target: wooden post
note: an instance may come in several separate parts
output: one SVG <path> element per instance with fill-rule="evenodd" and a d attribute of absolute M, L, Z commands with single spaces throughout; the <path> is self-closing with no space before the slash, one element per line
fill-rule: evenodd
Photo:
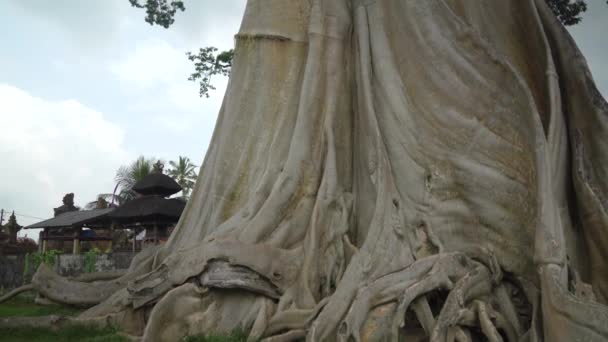
<path fill-rule="evenodd" d="M 133 241 L 132 246 L 132 250 L 133 254 L 135 254 L 136 248 L 136 243 L 137 229 L 135 228 L 133 228 L 133 238 L 132 236 Z"/>
<path fill-rule="evenodd" d="M 73 247 L 73 254 L 76 255 L 80 254 L 80 238 L 79 240 L 81 230 L 82 228 L 80 227 L 78 228 L 77 228 L 74 234 Z"/>
<path fill-rule="evenodd" d="M 113 248 L 114 224 L 113 222 L 110 227 L 110 238 L 109 245 L 108 249 L 112 251 Z"/>

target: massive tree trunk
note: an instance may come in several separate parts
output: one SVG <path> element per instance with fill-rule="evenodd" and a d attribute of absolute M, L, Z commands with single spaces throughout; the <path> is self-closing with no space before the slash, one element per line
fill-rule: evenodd
<path fill-rule="evenodd" d="M 115 294 L 85 312 L 79 319 L 118 322 L 147 341 L 171 341 L 188 334 L 224 332 L 239 328 L 270 341 L 398 340 L 467 341 L 603 341 L 608 339 L 608 269 L 605 264 L 607 249 L 608 106 L 598 92 L 576 45 L 542 0 L 249 0 L 236 44 L 234 66 L 216 129 L 192 197 L 168 243 L 161 249 L 139 258 L 128 274 L 116 280 L 77 284 L 74 295 L 111 285 Z M 50 284 L 65 284 L 44 271 L 37 279 L 51 279 Z M 52 300 L 63 299 L 47 288 Z"/>

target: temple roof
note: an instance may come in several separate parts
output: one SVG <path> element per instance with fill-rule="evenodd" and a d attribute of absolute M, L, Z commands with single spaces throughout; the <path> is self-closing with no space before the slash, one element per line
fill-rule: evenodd
<path fill-rule="evenodd" d="M 119 223 L 131 223 L 142 222 L 174 223 L 178 221 L 186 205 L 185 201 L 178 199 L 167 199 L 160 196 L 144 196 L 130 201 L 119 207 L 108 216 Z"/>
<path fill-rule="evenodd" d="M 108 214 L 115 210 L 115 208 L 107 208 L 105 209 L 97 209 L 82 211 L 72 211 L 60 214 L 56 217 L 39 222 L 25 227 L 25 229 L 42 228 L 54 228 L 77 227 L 86 225 L 89 222 L 94 222 L 98 224 L 103 223 L 110 223 L 109 219 L 106 220 Z"/>
<path fill-rule="evenodd" d="M 132 190 L 140 194 L 145 195 L 156 195 L 164 197 L 167 197 L 176 193 L 182 190 L 182 187 L 174 180 L 170 177 L 160 172 L 152 172 L 134 185 Z"/>

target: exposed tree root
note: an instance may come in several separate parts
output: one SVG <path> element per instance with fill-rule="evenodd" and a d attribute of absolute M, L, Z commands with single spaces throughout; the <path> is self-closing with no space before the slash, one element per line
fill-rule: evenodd
<path fill-rule="evenodd" d="M 396 340 L 405 327 L 404 315 L 411 310 L 431 341 L 474 341 L 472 333 L 479 331 L 491 342 L 506 341 L 517 341 L 523 334 L 518 314 L 502 283 L 502 272 L 493 255 L 482 249 L 475 249 L 466 253 L 458 252 L 437 254 L 420 259 L 404 269 L 380 277 L 358 291 L 338 329 L 338 339 L 342 341 L 363 341 L 369 333 L 364 331 L 369 312 L 388 303 L 395 303 L 388 315 L 388 334 Z M 220 290 L 235 290 L 259 295 L 246 297 L 243 308 L 247 308 L 238 321 L 251 331 L 251 338 L 265 336 L 265 341 L 287 341 L 296 340 L 307 335 L 309 327 L 331 298 L 326 296 L 313 310 L 287 310 L 276 316 L 276 304 L 272 301 L 282 297 L 280 290 L 262 275 L 246 267 L 232 265 L 220 260 L 210 262 L 201 275 L 177 287 L 173 287 L 167 278 L 159 277 L 148 278 L 160 281 L 155 288 L 172 288 L 153 302 L 147 301 L 138 304 L 126 290 L 118 291 L 101 305 L 95 307 L 76 318 L 63 318 L 51 317 L 40 321 L 43 326 L 60 327 L 64 324 L 81 323 L 94 324 L 98 326 L 119 323 L 132 326 L 128 333 L 135 333 L 145 325 L 144 342 L 154 340 L 223 329 L 223 323 L 213 319 L 221 311 L 233 312 L 237 307 L 229 308 L 225 302 L 223 309 L 217 306 L 210 292 Z M 40 279 L 45 279 L 50 286 L 40 292 L 52 299 L 61 291 L 52 287 L 60 284 L 73 289 L 76 283 L 52 274 L 50 270 L 41 267 L 33 284 L 41 284 Z M 426 296 L 439 291 L 449 291 L 436 317 Z M 19 326 L 34 324 L 30 319 L 5 320 L 4 325 Z M 28 285 L 15 290 L 6 296 L 29 290 L 39 289 L 36 285 Z M 153 309 L 147 319 L 141 314 L 154 303 Z M 59 298 L 64 304 L 71 299 Z M 157 270 L 164 275 L 162 267 Z"/>
<path fill-rule="evenodd" d="M 55 315 L 47 315 L 49 316 L 29 317 L 16 317 L 0 318 L 0 328 L 6 329 L 7 328 L 21 328 L 25 327 L 38 328 L 42 328 L 59 329 L 63 327 L 70 322 L 72 318 Z"/>
<path fill-rule="evenodd" d="M 127 270 L 118 270 L 114 271 L 98 272 L 89 273 L 85 273 L 75 277 L 70 278 L 70 280 L 81 282 L 91 282 L 105 280 L 113 280 L 121 277 L 127 274 Z"/>
<path fill-rule="evenodd" d="M 2 303 L 6 301 L 23 292 L 31 291 L 34 290 L 34 286 L 32 284 L 28 284 L 19 287 L 0 297 L 0 303 Z"/>
<path fill-rule="evenodd" d="M 280 335 L 269 337 L 262 340 L 262 342 L 285 342 L 296 341 L 304 339 L 306 337 L 307 331 L 303 329 L 298 329 L 296 330 L 292 330 L 287 332 Z"/>
<path fill-rule="evenodd" d="M 83 307 L 90 307 L 100 303 L 111 297 L 115 292 L 126 287 L 128 283 L 140 275 L 148 272 L 153 262 L 154 257 L 159 249 L 159 247 L 151 247 L 142 251 L 134 257 L 128 270 L 91 273 L 72 278 L 65 278 L 58 275 L 47 265 L 41 264 L 32 278 L 32 282 L 16 289 L 1 297 L 0 302 L 1 303 L 9 299 L 22 292 L 29 291 L 36 291 L 41 295 L 54 302 Z"/>
<path fill-rule="evenodd" d="M 105 282 L 102 286 L 98 286 L 94 283 L 75 282 L 59 276 L 43 263 L 42 263 L 32 279 L 32 286 L 41 294 L 50 300 L 71 305 L 89 307 L 97 304 L 108 298 L 115 292 L 127 284 L 119 281 L 113 282 Z"/>
<path fill-rule="evenodd" d="M 404 316 L 408 310 L 412 310 L 418 322 L 427 333 L 431 341 L 441 342 L 448 341 L 473 341 L 470 329 L 481 331 L 490 342 L 506 341 L 517 341 L 523 334 L 520 323 L 510 298 L 506 294 L 501 284 L 502 273 L 493 255 L 481 250 L 466 254 L 458 252 L 435 255 L 417 261 L 404 270 L 384 276 L 359 290 L 338 330 L 339 341 L 363 341 L 365 323 L 372 308 L 391 302 L 396 302 L 390 334 L 396 341 L 405 325 Z M 438 317 L 434 316 L 426 296 L 435 291 L 449 291 Z M 493 306 L 495 302 L 500 304 L 498 309 Z"/>
<path fill-rule="evenodd" d="M 117 326 L 117 322 L 106 317 L 84 318 L 80 317 L 56 315 L 47 315 L 45 316 L 23 317 L 10 317 L 0 318 L 0 328 L 21 328 L 25 327 L 40 328 L 47 328 L 52 330 L 56 330 L 75 325 L 90 327 L 101 329 L 114 326 Z"/>
<path fill-rule="evenodd" d="M 71 326 L 83 326 L 92 328 L 103 329 L 109 327 L 116 326 L 115 322 L 105 319 L 83 319 L 75 317 L 52 315 L 47 316 L 27 317 L 16 317 L 0 318 L 0 329 L 23 328 L 43 328 L 55 331 Z M 117 334 L 129 341 L 140 341 L 141 337 L 129 334 L 125 332 L 119 331 Z"/>
<path fill-rule="evenodd" d="M 68 281 L 73 282 L 91 283 L 92 282 L 99 281 L 114 280 L 123 276 L 127 273 L 126 270 L 121 270 L 117 271 L 98 272 L 79 275 L 79 276 L 67 279 Z M 40 284 L 40 280 L 34 283 L 27 284 L 13 290 L 0 298 L 0 303 L 1 303 L 23 292 L 30 291 L 37 291 L 36 284 Z M 42 305 L 50 305 L 62 303 L 61 301 L 57 302 L 45 297 L 41 296 L 42 291 L 38 291 L 38 295 L 35 299 L 35 303 Z M 77 306 L 89 306 L 89 303 L 78 303 Z M 44 270 L 43 272 L 47 274 L 51 274 Z"/>
<path fill-rule="evenodd" d="M 490 341 L 518 341 L 524 334 L 512 301 L 505 293 L 502 283 L 502 273 L 493 256 L 488 252 L 483 263 L 464 253 L 457 252 L 432 256 L 419 260 L 404 270 L 386 275 L 359 290 L 338 330 L 339 341 L 368 341 L 371 331 L 365 331 L 370 312 L 391 302 L 395 303 L 393 313 L 393 324 L 390 330 L 391 340 L 397 340 L 405 327 L 404 316 L 408 309 L 412 310 L 418 322 L 426 332 L 431 341 L 476 341 L 476 334 L 481 333 Z M 434 316 L 426 296 L 438 290 L 449 291 L 438 316 Z M 476 254 L 476 258 L 482 255 Z"/>
<path fill-rule="evenodd" d="M 278 300 L 281 296 L 280 290 L 268 280 L 258 273 L 246 267 L 230 265 L 228 262 L 218 260 L 209 263 L 208 269 L 199 278 L 200 284 L 204 287 L 230 289 L 241 289 L 266 296 Z"/>

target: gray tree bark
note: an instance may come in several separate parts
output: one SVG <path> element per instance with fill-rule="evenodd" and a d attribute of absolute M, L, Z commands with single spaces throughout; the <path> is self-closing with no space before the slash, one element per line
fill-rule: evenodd
<path fill-rule="evenodd" d="M 109 281 L 72 284 L 41 273 L 64 287 L 74 285 L 74 295 L 100 301 L 78 319 L 117 322 L 146 341 L 172 341 L 184 335 L 246 329 L 252 338 L 262 337 L 269 341 L 399 340 L 466 341 L 605 341 L 608 337 L 608 269 L 605 262 L 607 242 L 608 106 L 595 87 L 585 61 L 573 41 L 542 0 L 249 0 L 236 43 L 234 66 L 216 129 L 192 197 L 174 233 L 163 248 L 139 257 L 125 276 Z M 47 288 L 49 299 L 63 300 Z"/>

